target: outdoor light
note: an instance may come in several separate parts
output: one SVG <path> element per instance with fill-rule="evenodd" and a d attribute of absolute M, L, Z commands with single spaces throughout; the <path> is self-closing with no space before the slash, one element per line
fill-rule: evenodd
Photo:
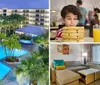
<path fill-rule="evenodd" d="M 87 52 L 83 52 L 82 55 L 84 59 L 84 64 L 86 64 L 87 56 Z"/>

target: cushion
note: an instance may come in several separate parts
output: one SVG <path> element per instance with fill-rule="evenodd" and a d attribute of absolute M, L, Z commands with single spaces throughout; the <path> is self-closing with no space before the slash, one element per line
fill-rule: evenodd
<path fill-rule="evenodd" d="M 66 85 L 64 84 L 68 85 L 66 84 L 77 80 L 80 78 L 80 75 L 74 72 L 67 69 L 63 69 L 65 70 L 56 70 L 56 78 L 59 79 L 60 85 Z"/>
<path fill-rule="evenodd" d="M 62 70 L 66 68 L 65 66 L 56 66 L 56 70 Z"/>
<path fill-rule="evenodd" d="M 64 60 L 55 60 L 53 61 L 54 63 L 54 69 L 56 69 L 56 66 L 64 66 Z"/>
<path fill-rule="evenodd" d="M 67 67 L 73 67 L 82 65 L 83 64 L 79 61 L 66 61 L 65 63 L 65 67 L 67 64 Z"/>
<path fill-rule="evenodd" d="M 74 71 L 82 70 L 83 69 L 87 69 L 87 67 L 85 66 L 77 66 L 75 67 L 68 67 L 67 69 Z"/>

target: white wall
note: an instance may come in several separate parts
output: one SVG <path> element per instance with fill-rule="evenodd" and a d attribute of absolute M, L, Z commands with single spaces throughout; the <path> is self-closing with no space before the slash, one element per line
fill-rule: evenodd
<path fill-rule="evenodd" d="M 61 53 L 57 52 L 57 45 L 55 44 L 51 44 L 50 47 L 50 62 L 51 62 L 55 59 L 64 59 L 66 61 L 81 61 L 82 57 L 82 49 L 83 45 L 77 44 L 70 44 L 69 46 L 71 50 L 72 51 L 68 54 L 70 55 L 64 55 Z"/>
<path fill-rule="evenodd" d="M 55 10 L 56 12 L 55 13 L 51 13 L 51 17 L 50 15 L 51 19 L 51 23 L 53 21 L 60 21 L 61 17 L 60 16 L 60 12 L 63 7 L 70 4 L 76 5 L 76 1 L 78 0 L 50 0 L 51 4 L 50 2 L 50 6 L 51 10 Z M 86 11 L 94 10 L 92 9 L 97 7 L 100 8 L 100 0 L 81 0 L 83 1 L 83 5 L 82 6 L 88 10 Z"/>

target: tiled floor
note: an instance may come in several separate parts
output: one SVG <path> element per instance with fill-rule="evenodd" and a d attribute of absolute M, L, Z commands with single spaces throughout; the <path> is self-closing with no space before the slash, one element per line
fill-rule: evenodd
<path fill-rule="evenodd" d="M 100 79 L 98 80 L 97 80 L 94 82 L 87 85 L 100 85 Z M 86 84 L 83 84 L 81 81 L 79 85 L 84 85 Z M 51 85 L 57 85 L 55 83 L 51 83 Z"/>
<path fill-rule="evenodd" d="M 18 82 L 16 81 L 16 77 L 13 71 L 11 71 L 3 81 L 4 83 L 4 85 L 18 85 Z"/>

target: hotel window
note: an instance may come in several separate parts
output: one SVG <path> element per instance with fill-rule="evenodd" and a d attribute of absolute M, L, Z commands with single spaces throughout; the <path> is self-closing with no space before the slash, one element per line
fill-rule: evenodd
<path fill-rule="evenodd" d="M 25 10 L 23 10 L 23 13 L 25 13 Z"/>
<path fill-rule="evenodd" d="M 35 21 L 35 25 L 38 25 L 37 21 L 36 23 Z"/>
<path fill-rule="evenodd" d="M 7 12 L 8 11 L 4 9 L 3 12 Z"/>
<path fill-rule="evenodd" d="M 44 21 L 44 19 L 40 19 L 40 21 Z"/>
<path fill-rule="evenodd" d="M 46 10 L 41 10 L 41 13 L 44 13 L 45 11 Z"/>
<path fill-rule="evenodd" d="M 92 61 L 96 63 L 99 63 L 100 65 L 100 45 L 94 45 L 92 48 Z"/>
<path fill-rule="evenodd" d="M 8 14 L 4 13 L 3 16 L 6 16 Z"/>
<path fill-rule="evenodd" d="M 29 10 L 26 10 L 27 13 L 29 13 Z"/>
<path fill-rule="evenodd" d="M 29 13 L 29 10 L 23 10 L 24 13 Z"/>
<path fill-rule="evenodd" d="M 37 18 L 34 20 L 39 21 L 39 19 Z"/>
<path fill-rule="evenodd" d="M 29 22 L 26 22 L 26 24 L 29 24 Z"/>
<path fill-rule="evenodd" d="M 15 10 L 15 14 L 17 11 L 18 10 Z"/>
<path fill-rule="evenodd" d="M 12 10 L 12 13 L 14 13 L 14 10 Z"/>
<path fill-rule="evenodd" d="M 41 14 L 39 15 L 43 17 L 44 15 L 45 14 Z"/>
<path fill-rule="evenodd" d="M 36 10 L 36 12 L 39 12 L 39 10 Z"/>
<path fill-rule="evenodd" d="M 28 17 L 30 17 L 28 16 L 30 15 L 25 13 L 25 16 Z"/>
<path fill-rule="evenodd" d="M 44 24 L 45 23 L 41 23 L 39 24 L 43 26 Z"/>
<path fill-rule="evenodd" d="M 23 15 L 26 16 L 25 12 Z"/>
<path fill-rule="evenodd" d="M 39 14 L 36 14 L 36 17 L 39 17 Z"/>

